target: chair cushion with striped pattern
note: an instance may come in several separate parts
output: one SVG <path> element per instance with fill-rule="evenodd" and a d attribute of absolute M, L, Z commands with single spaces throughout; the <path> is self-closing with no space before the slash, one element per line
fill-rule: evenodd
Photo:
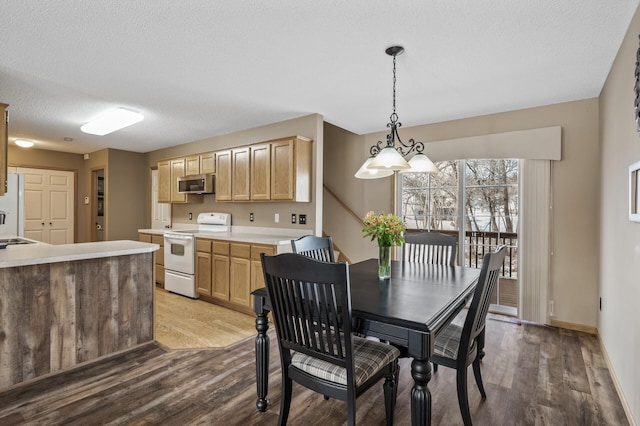
<path fill-rule="evenodd" d="M 383 343 L 354 336 L 353 343 L 355 374 L 355 380 L 356 386 L 359 386 L 390 362 L 401 355 L 399 350 L 393 346 Z M 347 384 L 347 373 L 346 368 L 341 367 L 326 361 L 321 360 L 311 356 L 300 353 L 293 353 L 291 361 L 291 365 L 312 375 L 326 380 L 345 385 Z"/>
<path fill-rule="evenodd" d="M 457 359 L 461 336 L 462 334 L 462 326 L 452 323 L 451 323 L 439 334 L 434 343 L 434 352 L 435 354 L 446 358 Z"/>

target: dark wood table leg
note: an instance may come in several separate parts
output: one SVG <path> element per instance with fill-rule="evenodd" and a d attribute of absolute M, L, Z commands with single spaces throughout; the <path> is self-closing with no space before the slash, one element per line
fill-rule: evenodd
<path fill-rule="evenodd" d="M 270 342 L 267 333 L 269 327 L 268 312 L 259 312 L 256 317 L 256 329 L 258 333 L 255 339 L 256 369 L 257 398 L 256 406 L 260 412 L 264 412 L 267 408 L 268 404 L 267 394 L 268 390 L 269 362 L 269 354 Z"/>
<path fill-rule="evenodd" d="M 431 378 L 432 370 L 431 363 L 427 360 L 413 359 L 411 366 L 411 373 L 414 381 L 414 385 L 411 392 L 411 424 L 415 426 L 419 425 L 424 426 L 431 424 L 431 394 L 427 385 Z"/>

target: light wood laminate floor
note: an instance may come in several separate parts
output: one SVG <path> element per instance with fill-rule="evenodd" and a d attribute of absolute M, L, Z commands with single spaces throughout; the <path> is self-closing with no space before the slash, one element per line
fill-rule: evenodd
<path fill-rule="evenodd" d="M 154 344 L 58 375 L 14 388 L 0 393 L 0 425 L 17 425 L 221 425 L 228 426 L 277 425 L 281 393 L 278 348 L 271 329 L 269 408 L 262 414 L 255 409 L 256 394 L 254 354 L 254 341 L 247 339 L 223 349 L 169 350 Z M 476 426 L 529 425 L 628 425 L 627 420 L 604 361 L 602 352 L 595 336 L 584 333 L 493 318 L 487 321 L 486 358 L 481 362 L 487 399 L 482 401 L 470 372 L 469 393 L 471 416 Z M 322 396 L 294 384 L 289 426 L 317 426 L 344 425 L 346 418 L 345 402 L 332 399 L 325 401 Z M 462 425 L 457 401 L 454 370 L 441 367 L 429 383 L 433 401 L 432 425 Z M 385 425 L 385 419 L 381 382 L 357 399 L 357 425 Z M 409 425 L 411 388 L 410 359 L 401 359 L 395 425 Z"/>
<path fill-rule="evenodd" d="M 255 336 L 255 317 L 241 313 L 197 299 L 192 299 L 157 288 L 155 288 L 155 339 L 160 345 L 170 349 L 217 348 L 225 347 L 247 338 Z"/>

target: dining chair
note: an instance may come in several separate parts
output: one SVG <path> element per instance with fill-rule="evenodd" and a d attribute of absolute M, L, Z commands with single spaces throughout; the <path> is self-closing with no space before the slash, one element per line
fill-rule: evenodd
<path fill-rule="evenodd" d="M 327 262 L 335 262 L 335 256 L 333 244 L 331 236 L 322 237 L 313 235 L 307 235 L 291 241 L 291 245 L 293 253 L 301 254 L 308 257 L 318 260 L 321 260 Z"/>
<path fill-rule="evenodd" d="M 380 380 L 385 379 L 383 388 L 387 425 L 392 425 L 397 392 L 399 351 L 392 346 L 358 337 L 352 334 L 350 289 L 348 265 L 344 263 L 332 263 L 320 261 L 298 254 L 288 253 L 270 256 L 262 253 L 261 260 L 278 340 L 281 364 L 282 392 L 279 420 L 279 425 L 286 425 L 292 399 L 292 381 L 325 396 L 347 401 L 348 425 L 355 425 L 356 413 L 356 398 Z"/>
<path fill-rule="evenodd" d="M 406 262 L 423 263 L 450 265 L 455 265 L 455 261 L 457 249 L 457 237 L 435 232 L 420 232 L 420 233 L 405 234 L 405 242 L 402 247 L 402 260 Z"/>
<path fill-rule="evenodd" d="M 461 413 L 465 426 L 472 425 L 468 402 L 467 385 L 467 374 L 468 366 L 472 365 L 477 386 L 484 400 L 486 396 L 481 377 L 479 352 L 484 344 L 484 331 L 488 309 L 491 302 L 491 296 L 496 286 L 506 253 L 506 246 L 500 246 L 495 252 L 485 254 L 480 275 L 463 326 L 453 323 L 447 326 L 436 337 L 434 344 L 434 353 L 429 360 L 435 365 L 442 365 L 456 370 L 456 377 L 458 400 Z"/>
<path fill-rule="evenodd" d="M 405 242 L 402 247 L 402 260 L 406 262 L 417 263 L 437 264 L 454 266 L 457 252 L 457 237 L 453 235 L 449 235 L 430 231 L 424 232 L 405 234 Z M 404 349 L 402 349 L 403 358 L 406 354 Z M 434 371 L 437 371 L 437 365 L 434 365 Z"/>

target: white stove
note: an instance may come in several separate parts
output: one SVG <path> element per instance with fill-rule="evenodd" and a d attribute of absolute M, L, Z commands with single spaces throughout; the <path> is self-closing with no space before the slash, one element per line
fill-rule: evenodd
<path fill-rule="evenodd" d="M 227 213 L 200 213 L 197 218 L 198 230 L 175 230 L 165 231 L 164 235 L 165 289 L 169 291 L 193 298 L 199 298 L 195 285 L 195 273 L 196 253 L 195 234 L 202 233 L 229 232 L 231 228 L 231 215 Z"/>

